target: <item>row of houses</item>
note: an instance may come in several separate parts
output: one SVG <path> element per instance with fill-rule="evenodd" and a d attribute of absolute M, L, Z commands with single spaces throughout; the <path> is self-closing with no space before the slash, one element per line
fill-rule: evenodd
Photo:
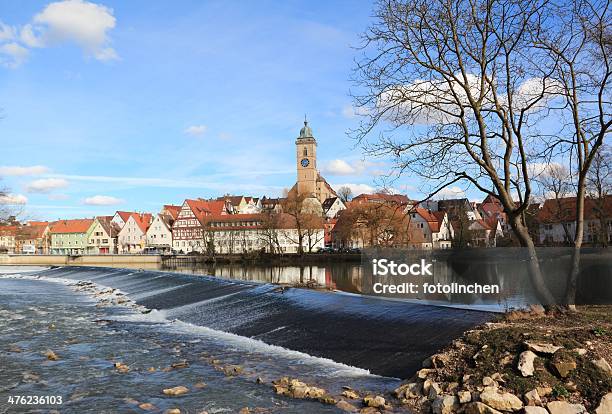
<path fill-rule="evenodd" d="M 39 254 L 78 255 L 94 254 L 187 253 L 195 252 L 228 254 L 261 251 L 276 253 L 291 253 L 317 251 L 324 247 L 359 248 L 377 245 L 426 249 L 442 249 L 471 246 L 494 247 L 512 238 L 511 229 L 499 200 L 489 196 L 479 203 L 465 199 L 437 200 L 418 204 L 404 195 L 376 193 L 363 194 L 344 202 L 337 197 L 330 197 L 323 202 L 320 214 L 306 217 L 286 210 L 286 198 L 260 198 L 244 196 L 225 196 L 214 199 L 187 199 L 180 205 L 164 205 L 158 213 L 118 211 L 112 215 L 83 219 L 60 220 L 52 222 L 32 221 L 22 224 L 16 222 L 0 226 L 0 252 Z M 528 210 L 532 216 L 530 227 L 535 241 L 542 245 L 566 245 L 572 242 L 574 233 L 575 198 L 546 200 L 542 205 L 535 204 Z M 586 243 L 612 243 L 612 195 L 602 200 L 586 198 L 584 239 Z"/>

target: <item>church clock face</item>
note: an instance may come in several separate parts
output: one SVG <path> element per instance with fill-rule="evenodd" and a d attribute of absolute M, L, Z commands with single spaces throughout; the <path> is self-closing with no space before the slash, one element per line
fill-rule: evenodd
<path fill-rule="evenodd" d="M 310 164 L 309 160 L 306 158 L 305 158 L 301 160 L 301 166 L 305 168 L 306 167 Z"/>

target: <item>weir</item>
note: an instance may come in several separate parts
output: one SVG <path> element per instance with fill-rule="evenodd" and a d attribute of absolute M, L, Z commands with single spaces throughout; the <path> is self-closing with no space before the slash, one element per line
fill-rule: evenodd
<path fill-rule="evenodd" d="M 71 267 L 45 269 L 37 275 L 75 280 L 89 280 L 101 285 L 120 289 L 141 305 L 162 311 L 168 318 L 260 340 L 264 342 L 365 369 L 374 374 L 399 378 L 408 378 L 422 366 L 420 362 L 467 330 L 492 318 L 492 313 L 390 300 L 347 294 L 316 291 L 296 288 L 280 289 L 278 285 L 220 279 L 209 276 L 197 276 L 177 273 L 93 267 Z"/>

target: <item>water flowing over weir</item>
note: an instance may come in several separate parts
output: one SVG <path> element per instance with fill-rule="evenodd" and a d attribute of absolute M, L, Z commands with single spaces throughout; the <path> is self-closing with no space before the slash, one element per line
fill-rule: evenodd
<path fill-rule="evenodd" d="M 292 288 L 282 290 L 277 285 L 219 279 L 207 276 L 195 276 L 177 273 L 89 267 L 63 267 L 40 271 L 37 275 L 75 280 L 89 280 L 101 285 L 120 289 L 139 304 L 159 311 L 169 319 L 175 319 L 188 323 L 259 340 L 264 342 L 368 370 L 374 374 L 399 378 L 408 378 L 420 367 L 421 361 L 471 327 L 491 319 L 491 313 L 418 304 L 352 295 L 323 292 Z"/>

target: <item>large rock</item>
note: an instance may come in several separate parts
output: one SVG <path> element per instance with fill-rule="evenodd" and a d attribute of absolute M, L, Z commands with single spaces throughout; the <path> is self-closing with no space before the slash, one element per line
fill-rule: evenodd
<path fill-rule="evenodd" d="M 165 395 L 172 396 L 178 396 L 186 393 L 190 390 L 187 387 L 183 386 L 178 386 L 170 388 L 164 389 L 163 388 L 163 392 Z"/>
<path fill-rule="evenodd" d="M 480 400 L 485 404 L 497 410 L 506 411 L 520 411 L 523 407 L 523 402 L 516 396 L 510 393 L 499 393 L 493 390 L 486 390 L 480 394 Z"/>
<path fill-rule="evenodd" d="M 612 376 L 612 368 L 608 362 L 603 358 L 600 359 L 591 361 L 593 365 L 594 365 L 601 371 L 609 376 Z"/>
<path fill-rule="evenodd" d="M 341 400 L 336 403 L 336 407 L 340 409 L 345 412 L 348 412 L 353 413 L 358 411 L 357 407 L 344 400 Z"/>
<path fill-rule="evenodd" d="M 351 389 L 346 389 L 348 390 L 344 390 L 341 395 L 347 398 L 352 399 L 358 399 L 360 398 L 359 394 L 355 391 Z"/>
<path fill-rule="evenodd" d="M 545 408 L 537 406 L 527 406 L 525 407 L 524 408 L 524 414 L 549 414 L 547 410 Z"/>
<path fill-rule="evenodd" d="M 547 408 L 550 414 L 580 414 L 587 413 L 586 409 L 583 405 L 579 404 L 571 404 L 565 401 L 552 401 L 547 404 Z"/>
<path fill-rule="evenodd" d="M 533 376 L 534 372 L 534 361 L 536 357 L 535 353 L 531 351 L 525 351 L 520 354 L 518 364 L 518 368 L 521 373 L 523 377 Z"/>
<path fill-rule="evenodd" d="M 577 365 L 573 359 L 563 359 L 561 360 L 553 361 L 552 364 L 555 369 L 556 373 L 562 378 L 566 378 L 572 371 L 576 369 Z"/>
<path fill-rule="evenodd" d="M 464 406 L 464 413 L 467 414 L 502 414 L 500 411 L 496 410 L 489 406 L 481 402 L 473 402 Z"/>
<path fill-rule="evenodd" d="M 595 410 L 595 414 L 607 414 L 612 413 L 612 393 L 607 393 L 607 394 L 603 396 L 598 407 Z"/>
<path fill-rule="evenodd" d="M 405 399 L 416 398 L 420 397 L 423 389 L 423 383 L 412 383 L 402 384 L 401 386 L 394 390 L 395 396 L 399 399 Z"/>
<path fill-rule="evenodd" d="M 561 346 L 556 346 L 552 344 L 548 343 L 541 342 L 525 341 L 524 343 L 528 350 L 540 353 L 547 354 L 553 354 L 563 347 Z"/>
<path fill-rule="evenodd" d="M 456 411 L 459 407 L 459 399 L 455 396 L 445 395 L 447 396 L 439 396 L 432 404 L 432 410 L 433 414 L 450 414 Z"/>
<path fill-rule="evenodd" d="M 441 386 L 437 383 L 436 382 L 432 382 L 429 388 L 428 395 L 427 395 L 429 400 L 433 401 L 437 398 L 442 394 L 442 390 Z"/>
<path fill-rule="evenodd" d="M 541 406 L 542 404 L 541 398 L 536 388 L 524 394 L 524 398 L 526 406 Z"/>
<path fill-rule="evenodd" d="M 369 395 L 365 397 L 364 396 L 363 403 L 366 407 L 383 408 L 385 407 L 386 403 L 385 399 L 381 396 L 377 395 L 375 396 Z"/>
<path fill-rule="evenodd" d="M 470 391 L 465 390 L 463 391 L 459 391 L 457 394 L 460 403 L 463 404 L 470 402 L 472 400 L 472 396 Z"/>

